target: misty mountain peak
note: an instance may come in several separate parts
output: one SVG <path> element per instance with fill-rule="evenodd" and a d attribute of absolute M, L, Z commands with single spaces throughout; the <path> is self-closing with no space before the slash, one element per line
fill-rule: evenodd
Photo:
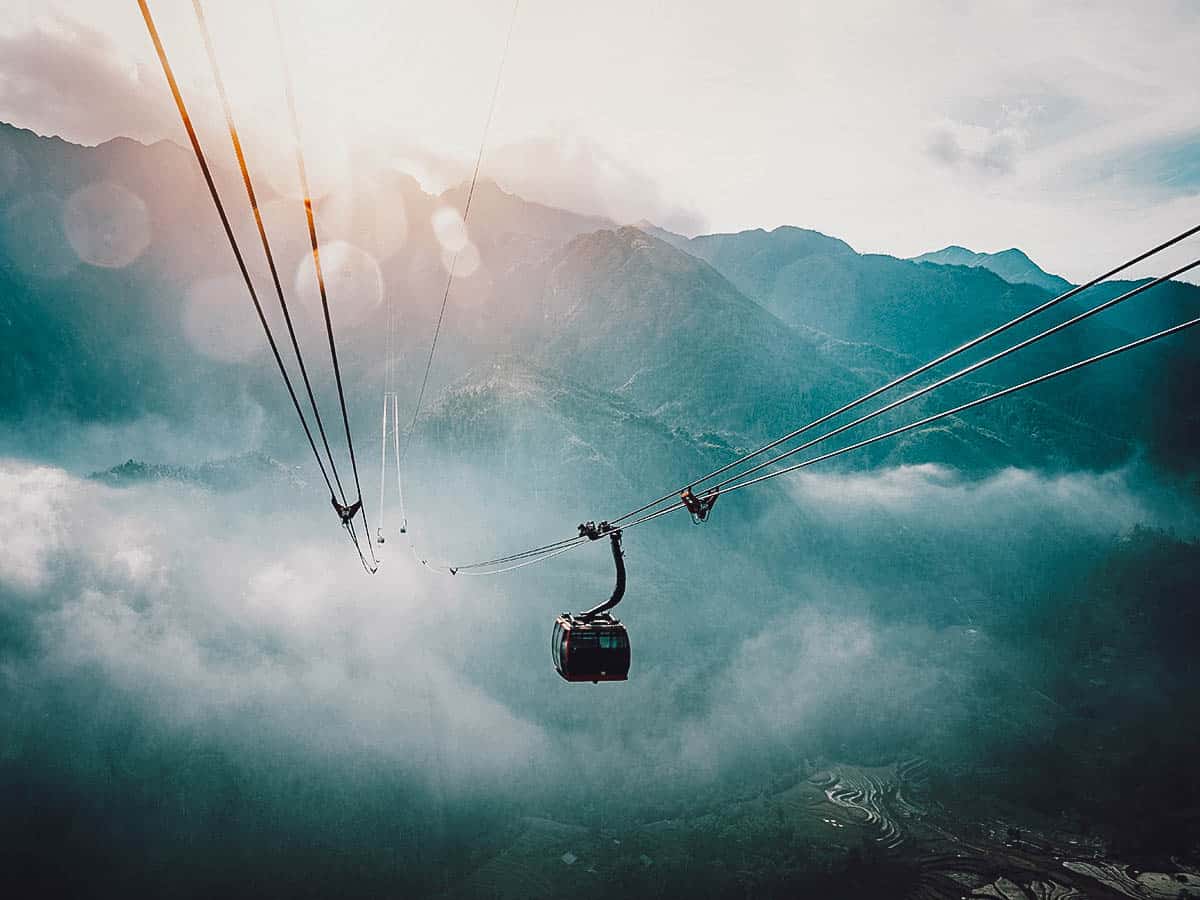
<path fill-rule="evenodd" d="M 736 289 L 706 263 L 665 241 L 634 226 L 623 226 L 615 229 L 602 229 L 581 235 L 564 247 L 558 256 L 556 266 L 582 275 L 587 282 L 633 285 L 640 285 L 643 291 L 650 289 L 650 284 L 658 284 L 666 293 L 671 293 L 663 279 L 673 282 L 683 279 L 674 297 L 664 297 L 664 302 L 676 304 L 691 290 L 681 287 L 685 283 L 707 282 L 709 291 L 737 294 Z"/>
<path fill-rule="evenodd" d="M 621 241 L 633 251 L 652 249 L 652 242 L 665 245 L 660 239 L 650 236 L 640 229 L 633 226 L 623 226 L 615 232 Z"/>
<path fill-rule="evenodd" d="M 475 183 L 473 201 L 486 198 L 505 200 L 517 199 L 515 195 L 506 192 L 494 179 L 484 176 L 480 176 Z M 438 198 L 444 201 L 451 199 L 457 202 L 461 199 L 465 199 L 467 193 L 470 189 L 470 180 L 465 180 L 447 189 Z"/>
<path fill-rule="evenodd" d="M 1011 284 L 1032 284 L 1054 293 L 1060 293 L 1070 287 L 1068 282 L 1059 276 L 1046 272 L 1034 263 L 1026 253 L 1014 247 L 995 253 L 977 252 L 958 245 L 950 245 L 940 250 L 910 258 L 913 262 L 987 269 Z"/>

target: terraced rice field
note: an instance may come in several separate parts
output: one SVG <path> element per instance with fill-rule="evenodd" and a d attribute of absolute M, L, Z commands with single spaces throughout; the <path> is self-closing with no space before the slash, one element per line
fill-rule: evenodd
<path fill-rule="evenodd" d="M 924 763 L 919 760 L 910 760 L 892 766 L 872 768 L 842 766 L 816 774 L 808 780 L 823 791 L 829 803 L 851 812 L 858 822 L 876 831 L 875 840 L 887 849 L 896 849 L 904 843 L 905 837 L 902 821 L 921 815 L 924 810 L 914 799 L 922 790 L 924 779 Z"/>

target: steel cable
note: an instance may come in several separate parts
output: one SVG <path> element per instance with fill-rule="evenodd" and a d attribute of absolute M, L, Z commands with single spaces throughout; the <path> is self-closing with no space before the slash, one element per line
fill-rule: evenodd
<path fill-rule="evenodd" d="M 1085 311 L 1069 319 L 958 371 L 822 435 L 699 492 L 698 497 L 705 498 L 716 495 L 719 491 L 733 489 L 727 487 L 754 473 L 872 419 L 1026 347 L 1081 321 L 1123 302 L 1200 265 L 1200 259 L 1178 268 L 1168 274 L 1154 279 Z M 482 568 L 556 553 L 559 548 L 569 547 L 579 542 L 581 538 L 572 537 L 516 554 L 476 563 L 453 567 L 458 571 Z M 654 503 L 645 505 L 619 518 L 610 520 L 610 524 L 615 526 L 640 512 L 644 512 L 678 495 L 669 494 Z M 1200 230 L 1200 225 L 1157 247 L 1149 253 L 1155 253 Z M 643 517 L 630 524 L 639 524 L 665 513 L 684 507 L 684 503 L 677 503 L 647 517 Z M 837 413 L 832 413 L 792 433 L 793 437 L 821 421 L 827 421 Z M 968 347 L 964 345 L 959 349 L 938 359 L 944 360 Z M 841 408 L 840 413 L 859 404 L 861 400 Z M 780 445 L 784 439 L 765 445 L 769 448 Z M 761 450 L 743 457 L 740 461 L 744 461 L 761 452 Z M 716 471 L 726 471 L 734 466 L 736 462 Z M 1023 314 L 1021 321 L 1028 319 L 1034 312 Z M 980 341 L 976 338 L 969 346 L 977 345 Z M 902 381 L 898 379 L 889 385 L 894 386 Z M 756 483 L 766 479 L 759 478 L 749 483 Z M 884 388 L 871 393 L 877 396 Z M 1044 303 L 1037 311 L 1048 308 Z M 1064 296 L 1050 302 L 1061 302 Z M 928 365 L 915 372 L 928 370 Z M 781 471 L 794 471 L 793 467 Z M 631 527 L 626 523 L 622 528 Z M 820 459 L 830 458 L 823 455 Z M 998 333 L 997 329 L 990 333 Z"/>
<path fill-rule="evenodd" d="M 868 401 L 897 386 L 906 382 L 1063 302 L 1199 232 L 1200 224 L 1185 231 L 1085 283 L 1070 289 L 902 375 L 844 405 L 765 445 L 732 461 L 676 490 L 610 521 L 615 525 L 671 499 L 688 487 L 694 487 L 728 471 Z"/>
<path fill-rule="evenodd" d="M 1039 384 L 1156 341 L 1169 337 L 1200 324 L 1200 316 L 1168 328 L 1010 387 L 1000 390 L 839 449 L 725 488 L 723 492 L 727 493 L 757 484 L 762 482 L 841 455 L 935 422 Z"/>
<path fill-rule="evenodd" d="M 1149 344 L 1175 335 L 1200 324 L 1200 316 L 1024 381 L 873 436 L 786 467 L 745 481 L 739 481 L 724 488 L 721 493 L 731 493 L 854 451 L 914 430 L 983 405 Z M 526 551 L 524 562 L 504 568 L 486 571 L 467 571 L 485 566 L 486 564 L 453 567 L 453 574 L 474 575 L 495 575 L 543 562 L 591 541 L 586 538 L 578 538 L 553 551 Z M 651 512 L 622 526 L 620 530 L 625 531 L 684 508 L 684 503 L 678 502 L 671 506 Z"/>
<path fill-rule="evenodd" d="M 712 496 L 726 486 L 837 435 L 877 417 L 996 361 L 1023 349 L 1075 324 L 1123 302 L 1200 265 L 1200 259 L 1179 268 L 1085 311 L 1067 320 L 908 394 L 854 420 L 748 469 L 702 491 L 700 496 Z"/>
<path fill-rule="evenodd" d="M 474 167 L 467 194 L 463 214 L 464 229 L 468 221 L 472 201 L 479 175 L 488 135 L 492 121 L 521 0 L 514 0 L 509 26 L 499 65 Z M 461 249 L 453 254 L 423 376 L 401 457 L 406 458 L 427 389 L 433 362 Z"/>
<path fill-rule="evenodd" d="M 276 363 L 326 485 L 332 496 L 334 488 L 316 445 L 315 441 L 252 281 L 204 152 L 200 143 L 172 68 L 146 0 L 137 1 L 173 98 L 217 213 Z"/>
<path fill-rule="evenodd" d="M 357 498 L 372 561 L 376 563 L 364 499 L 362 493 L 349 420 L 342 377 L 337 353 L 325 279 L 320 258 L 320 251 L 306 166 L 303 152 L 300 129 L 290 69 L 288 63 L 281 22 L 276 1 L 272 0 L 271 6 L 283 72 L 286 97 L 295 147 L 297 167 L 304 200 L 304 205 L 314 267 L 320 297 L 347 445 L 352 467 Z"/>
<path fill-rule="evenodd" d="M 342 504 L 346 505 L 346 498 L 315 398 L 309 375 L 301 352 L 290 312 L 281 284 L 275 260 L 262 217 L 238 131 L 202 5 L 201 0 L 193 0 L 193 7 L 223 111 L 240 172 L 267 262 L 270 275 L 290 339 L 332 475 L 338 490 Z"/>
<path fill-rule="evenodd" d="M 1200 231 L 1197 225 L 1083 284 L 1063 293 L 866 394 L 784 436 L 734 460 L 681 488 L 608 521 L 614 526 L 679 496 L 679 492 L 692 485 L 698 485 L 798 436 L 909 380 L 1064 301 L 1118 273 L 1174 245 Z M 897 407 L 1080 321 L 1131 298 L 1200 264 L 1196 261 L 1150 281 L 1062 323 L 939 380 L 856 420 L 719 483 L 716 487 L 721 487 Z M 521 552 L 477 563 L 456 567 L 460 570 L 496 565 L 553 551 L 578 539 L 572 537 Z M 710 488 L 696 492 L 701 497 L 711 496 L 714 490 Z"/>

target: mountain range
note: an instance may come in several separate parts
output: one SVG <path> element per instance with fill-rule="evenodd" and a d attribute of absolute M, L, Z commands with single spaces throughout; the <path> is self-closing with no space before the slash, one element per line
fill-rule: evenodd
<path fill-rule="evenodd" d="M 543 373 L 553 382 L 525 381 L 541 407 L 621 409 L 726 456 L 784 433 L 1053 295 L 1063 284 L 1016 251 L 976 255 L 955 247 L 911 260 L 857 252 L 837 238 L 792 226 L 686 238 L 650 225 L 625 226 L 526 201 L 485 180 L 476 191 L 468 234 L 479 264 L 455 278 L 430 383 L 435 394 L 449 391 L 421 422 L 422 436 L 447 408 L 498 404 L 497 359 Z M 165 142 L 147 147 L 122 139 L 89 149 L 0 125 L 0 145 L 23 173 L 0 198 L 0 323 L 9 352 L 0 363 L 0 378 L 17 388 L 0 396 L 0 423 L 119 423 L 152 414 L 183 426 L 231 415 L 231 396 L 267 414 L 261 451 L 283 459 L 297 451 L 289 412 L 240 285 L 229 278 L 232 263 L 194 165 L 185 150 Z M 1197 355 L 1184 338 L 876 447 L 844 466 L 936 461 L 979 472 L 1010 465 L 1111 468 L 1140 451 L 1177 469 L 1192 470 L 1190 454 L 1200 423 L 1185 398 L 1197 382 Z M 401 171 L 363 167 L 346 189 L 317 202 L 323 239 L 353 241 L 377 264 L 386 296 L 402 317 L 396 357 L 400 384 L 414 385 L 421 375 L 451 253 L 441 222 L 464 200 L 461 187 L 433 197 Z M 1200 288 L 1173 282 L 912 405 L 924 414 L 1178 320 L 1200 300 Z M 63 211 L 76 192 L 96 183 L 115 184 L 144 203 L 151 237 L 145 252 L 124 268 L 105 268 L 66 258 Z M 383 377 L 385 307 L 370 296 L 353 316 L 335 320 L 355 423 L 369 434 Z M 285 273 L 301 271 L 307 249 L 293 209 L 262 180 L 260 195 Z M 236 182 L 224 171 L 218 179 L 247 251 L 254 245 Z M 220 329 L 233 327 L 252 350 L 233 360 L 196 339 L 197 331 L 230 342 Z M 298 330 L 311 359 L 320 360 L 320 321 L 314 308 L 301 305 Z M 217 300 L 198 305 L 191 294 L 197 281 L 224 278 Z M 313 364 L 319 400 L 332 404 L 332 385 L 324 362 Z M 11 451 L 38 443 L 28 427 L 0 440 Z M 1066 302 L 1048 321 L 1080 311 L 1094 299 L 1092 293 Z M 1100 299 L 1132 285 L 1115 281 L 1093 292 Z M 253 275 L 266 286 L 264 265 L 248 252 Z M 1037 322 L 1012 333 L 1025 336 L 1049 323 Z M 483 423 L 487 417 L 464 413 L 462 421 Z"/>

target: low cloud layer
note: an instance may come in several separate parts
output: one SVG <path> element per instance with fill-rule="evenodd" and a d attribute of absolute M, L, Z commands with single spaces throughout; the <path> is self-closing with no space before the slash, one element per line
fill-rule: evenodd
<path fill-rule="evenodd" d="M 540 728 L 519 718 L 464 679 L 435 634 L 440 625 L 415 610 L 433 605 L 434 595 L 408 571 L 391 571 L 374 580 L 361 579 L 342 545 L 284 526 L 270 512 L 259 522 L 236 502 L 173 486 L 112 490 L 50 468 L 5 464 L 2 479 L 5 541 L 0 566 L 8 617 L 19 618 L 37 637 L 37 652 L 31 658 L 6 660 L 23 678 L 94 677 L 154 720 L 236 736 L 238 741 L 304 748 L 322 755 L 363 752 L 420 780 L 440 766 L 458 781 L 490 780 L 544 750 Z M 442 616 L 455 605 L 440 591 Z"/>
<path fill-rule="evenodd" d="M 603 591 L 610 575 L 600 555 L 582 553 L 498 579 L 449 579 L 417 567 L 399 539 L 388 540 L 381 574 L 364 577 L 350 550 L 291 486 L 218 493 L 168 481 L 115 489 L 50 467 L 8 460 L 0 464 L 0 775 L 11 802 L 61 821 L 92 823 L 69 839 L 72 853 L 125 853 L 120 842 L 151 822 L 149 853 L 215 867 L 230 852 L 277 855 L 308 840 L 370 856 L 374 872 L 391 885 L 401 858 L 415 894 L 438 890 L 436 861 L 522 814 L 578 824 L 649 821 L 768 776 L 839 762 L 878 765 L 917 755 L 951 771 L 1039 745 L 1071 724 L 1065 708 L 1083 702 L 1062 679 L 1072 646 L 1043 622 L 1077 618 L 1082 603 L 1101 616 L 1094 574 L 1138 525 L 1195 530 L 1190 507 L 1128 472 L 1047 477 L 1014 469 L 976 482 L 930 465 L 859 474 L 807 473 L 774 499 L 759 494 L 757 522 L 735 515 L 732 497 L 703 531 L 651 525 L 628 536 L 629 591 L 620 611 L 631 632 L 635 660 L 629 683 L 598 687 L 561 683 L 545 650 L 553 613 Z M 1143 656 L 1131 663 L 1140 677 L 1104 690 L 1111 727 L 1171 685 L 1160 662 Z M 462 472 L 443 483 L 444 502 L 421 508 L 426 542 L 444 511 L 470 509 L 485 473 Z M 535 505 L 522 513 L 549 528 L 563 515 Z"/>
<path fill-rule="evenodd" d="M 566 695 L 541 653 L 525 658 L 545 635 L 517 634 L 508 618 L 526 630 L 562 601 L 546 594 L 561 571 L 490 583 L 435 578 L 412 564 L 399 545 L 377 578 L 364 578 L 343 543 L 278 515 L 275 502 L 254 492 L 226 495 L 165 483 L 117 491 L 48 467 L 6 462 L 0 469 L 0 579 L 8 628 L 36 636 L 25 652 L 5 659 L 9 693 L 35 693 L 40 678 L 79 678 L 119 696 L 156 721 L 260 745 L 302 747 L 335 760 L 342 752 L 359 752 L 424 784 L 434 770 L 484 794 L 536 765 L 562 765 L 595 741 L 637 777 L 653 778 L 668 759 L 701 779 L 755 750 L 745 736 L 772 748 L 841 732 L 846 716 L 902 742 L 914 740 L 920 723 L 964 727 L 970 714 L 956 704 L 955 683 L 978 674 L 972 648 L 987 638 L 982 625 L 965 637 L 974 615 L 940 594 L 926 598 L 934 624 L 909 621 L 894 607 L 947 563 L 923 560 L 891 575 L 892 595 L 837 563 L 874 545 L 878 565 L 928 542 L 979 548 L 976 591 L 1050 532 L 1059 539 L 1034 561 L 1039 592 L 1055 577 L 1046 561 L 1118 535 L 1141 522 L 1179 521 L 1178 513 L 1132 493 L 1123 475 L 1045 478 L 1014 471 L 974 484 L 932 467 L 893 470 L 872 476 L 809 475 L 793 483 L 796 509 L 772 515 L 805 518 L 811 535 L 798 543 L 797 571 L 775 585 L 774 613 L 761 617 L 762 596 L 731 600 L 745 559 L 724 556 L 700 607 L 724 608 L 727 628 L 713 638 L 703 624 L 657 635 L 651 622 L 667 622 L 685 599 L 658 583 L 652 544 L 636 541 L 628 612 L 638 656 L 634 681 L 593 699 L 635 728 L 613 731 L 554 712 Z M 812 567 L 803 545 L 819 533 L 826 567 Z M 670 699 L 686 688 L 693 702 L 672 708 Z M 704 666 L 688 648 L 706 640 Z M 516 668 L 525 674 L 491 681 L 492 674 Z"/>

